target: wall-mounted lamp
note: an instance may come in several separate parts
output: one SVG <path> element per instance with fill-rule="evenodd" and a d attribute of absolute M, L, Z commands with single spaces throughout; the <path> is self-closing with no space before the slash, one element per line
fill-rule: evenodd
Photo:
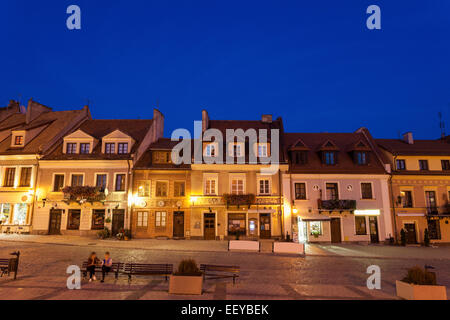
<path fill-rule="evenodd" d="M 47 200 L 46 198 L 45 198 L 42 199 L 43 205 L 44 208 Z"/>
<path fill-rule="evenodd" d="M 193 207 L 195 204 L 195 203 L 198 199 L 199 198 L 195 196 L 191 196 L 190 199 L 192 203 Z"/>

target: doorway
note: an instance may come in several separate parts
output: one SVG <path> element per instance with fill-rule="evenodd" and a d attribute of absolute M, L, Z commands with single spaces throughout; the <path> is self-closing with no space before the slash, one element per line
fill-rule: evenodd
<path fill-rule="evenodd" d="M 260 238 L 263 239 L 270 239 L 271 237 L 271 221 L 270 217 L 271 217 L 270 213 L 261 213 L 260 216 Z"/>
<path fill-rule="evenodd" d="M 61 223 L 62 209 L 50 209 L 49 227 L 49 231 L 48 234 L 51 235 L 56 235 L 60 234 Z"/>
<path fill-rule="evenodd" d="M 371 243 L 377 243 L 379 242 L 378 227 L 377 217 L 373 216 L 369 216 L 369 223 L 370 237 Z"/>
<path fill-rule="evenodd" d="M 174 212 L 173 223 L 173 237 L 179 238 L 183 238 L 184 236 L 184 212 L 182 211 L 176 211 Z"/>
<path fill-rule="evenodd" d="M 215 240 L 215 213 L 204 213 L 204 239 L 207 240 Z"/>
<path fill-rule="evenodd" d="M 331 218 L 330 222 L 331 236 L 331 242 L 334 243 L 340 243 L 341 241 L 341 227 L 340 218 Z"/>
<path fill-rule="evenodd" d="M 417 242 L 416 228 L 415 223 L 405 223 L 404 226 L 404 228 L 406 232 L 406 243 L 409 244 L 416 244 Z"/>
<path fill-rule="evenodd" d="M 113 235 L 117 235 L 124 227 L 124 209 L 113 209 L 112 224 L 112 233 Z"/>

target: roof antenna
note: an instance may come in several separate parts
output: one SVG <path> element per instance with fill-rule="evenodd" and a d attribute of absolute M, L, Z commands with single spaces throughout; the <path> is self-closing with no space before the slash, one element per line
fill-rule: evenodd
<path fill-rule="evenodd" d="M 442 112 L 438 112 L 439 122 L 439 124 L 441 132 L 441 139 L 444 140 L 445 136 L 445 123 L 442 118 Z"/>

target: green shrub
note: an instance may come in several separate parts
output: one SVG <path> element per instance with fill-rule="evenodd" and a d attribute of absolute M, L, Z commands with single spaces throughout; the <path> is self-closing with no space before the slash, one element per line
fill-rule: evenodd
<path fill-rule="evenodd" d="M 101 239 L 109 238 L 111 235 L 111 234 L 108 228 L 105 227 L 104 229 L 97 232 L 97 236 Z"/>
<path fill-rule="evenodd" d="M 197 266 L 197 264 L 195 260 L 191 259 L 185 259 L 180 262 L 178 269 L 175 275 L 190 276 L 197 276 L 202 274 Z"/>
<path fill-rule="evenodd" d="M 412 284 L 421 285 L 436 285 L 436 278 L 435 273 L 429 272 L 417 266 L 409 269 L 406 277 L 401 280 L 405 282 Z"/>
<path fill-rule="evenodd" d="M 404 246 L 406 245 L 406 233 L 404 229 L 401 229 L 400 233 L 400 237 L 401 245 Z"/>
<path fill-rule="evenodd" d="M 430 246 L 430 243 L 429 232 L 427 228 L 424 231 L 424 245 L 426 246 Z"/>

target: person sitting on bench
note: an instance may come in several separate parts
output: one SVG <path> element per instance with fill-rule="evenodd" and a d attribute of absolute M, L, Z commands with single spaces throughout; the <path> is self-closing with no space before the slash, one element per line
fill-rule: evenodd
<path fill-rule="evenodd" d="M 96 280 L 95 273 L 95 268 L 100 264 L 100 260 L 97 257 L 95 252 L 92 252 L 89 257 L 88 260 L 87 266 L 87 270 L 89 273 L 89 282 L 94 281 Z"/>
<path fill-rule="evenodd" d="M 105 256 L 102 262 L 102 278 L 101 282 L 103 283 L 104 282 L 105 274 L 107 274 L 111 271 L 112 265 L 112 259 L 109 252 L 105 252 Z"/>

